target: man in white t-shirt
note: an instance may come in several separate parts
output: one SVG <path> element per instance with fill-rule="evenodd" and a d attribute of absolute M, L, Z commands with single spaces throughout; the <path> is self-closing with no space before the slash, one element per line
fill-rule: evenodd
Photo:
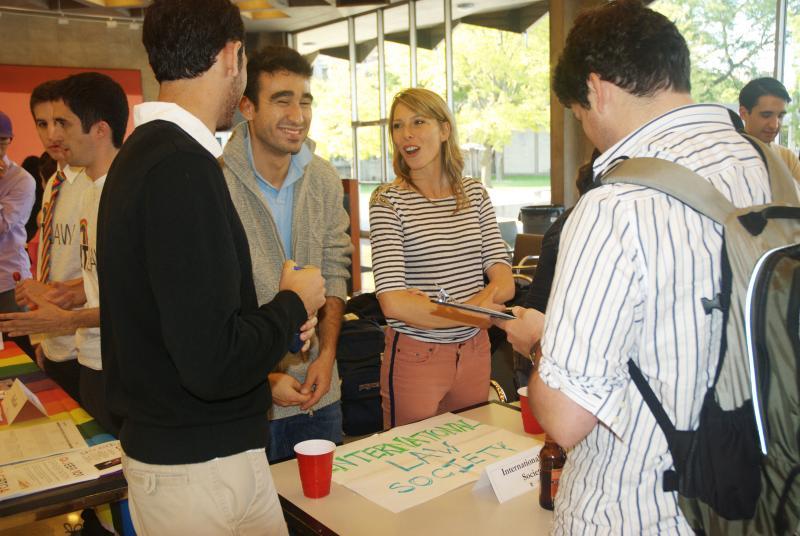
<path fill-rule="evenodd" d="M 128 119 L 128 105 L 126 96 L 120 85 L 108 76 L 99 73 L 89 72 L 71 76 L 58 83 L 59 99 L 52 103 L 55 127 L 53 138 L 62 148 L 65 161 L 71 166 L 81 166 L 90 183 L 80 198 L 78 213 L 78 235 L 80 256 L 81 284 L 75 287 L 71 306 L 82 306 L 74 309 L 60 307 L 48 299 L 48 293 L 28 292 L 30 312 L 0 315 L 0 326 L 14 333 L 74 331 L 80 372 L 80 392 L 81 404 L 107 432 L 118 435 L 119 426 L 105 404 L 105 384 L 103 376 L 100 348 L 98 279 L 96 268 L 96 226 L 99 201 L 106 175 L 123 141 Z"/>
<path fill-rule="evenodd" d="M 81 196 L 91 183 L 82 168 L 69 166 L 65 160 L 61 144 L 56 138 L 56 128 L 53 111 L 54 103 L 60 100 L 58 93 L 59 81 L 53 80 L 40 84 L 31 92 L 30 107 L 39 137 L 45 150 L 57 163 L 58 169 L 48 181 L 44 189 L 42 215 L 49 218 L 48 230 L 42 229 L 38 248 L 36 278 L 23 280 L 16 288 L 16 301 L 21 306 L 28 305 L 30 293 L 47 293 L 47 299 L 67 309 L 77 296 L 83 297 L 81 276 L 78 229 L 78 214 Z M 80 403 L 79 386 L 79 369 L 74 329 L 40 334 L 35 349 L 37 362 L 49 376 L 73 398 Z"/>
<path fill-rule="evenodd" d="M 751 81 L 742 88 L 739 96 L 740 114 L 745 124 L 745 132 L 768 144 L 784 162 L 795 179 L 800 183 L 800 160 L 795 152 L 788 148 L 777 144 L 774 140 L 779 133 L 786 111 L 787 104 L 791 102 L 791 97 L 782 83 L 772 77 L 763 77 Z"/>

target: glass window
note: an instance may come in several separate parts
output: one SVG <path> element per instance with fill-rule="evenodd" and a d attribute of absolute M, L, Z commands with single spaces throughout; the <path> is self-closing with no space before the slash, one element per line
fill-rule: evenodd
<path fill-rule="evenodd" d="M 358 154 L 359 176 L 360 182 L 371 182 L 376 183 L 381 181 L 380 137 L 380 126 L 366 126 L 358 128 Z"/>
<path fill-rule="evenodd" d="M 314 96 L 312 121 L 309 135 L 316 143 L 316 153 L 332 163 L 343 178 L 352 178 L 351 166 L 353 155 L 352 132 L 349 126 L 351 122 L 351 103 L 347 24 L 345 20 L 336 23 L 297 33 L 296 38 L 298 51 L 312 61 L 314 71 L 311 87 Z"/>
<path fill-rule="evenodd" d="M 658 0 L 650 6 L 674 21 L 685 38 L 691 52 L 692 70 L 692 94 L 697 102 L 711 102 L 725 104 L 738 111 L 738 95 L 741 87 L 753 78 L 773 75 L 774 69 L 776 10 L 774 0 Z"/>
<path fill-rule="evenodd" d="M 353 151 L 351 121 L 350 74 L 348 60 L 319 54 L 313 62 L 314 74 L 312 78 L 313 116 L 309 135 L 316 143 L 316 154 L 330 161 L 336 168 L 342 178 L 352 178 L 352 155 Z"/>
<path fill-rule="evenodd" d="M 442 0 L 418 0 L 417 5 L 417 44 L 418 85 L 436 92 L 446 99 L 446 72 L 444 20 L 444 8 Z"/>
<path fill-rule="evenodd" d="M 371 121 L 379 119 L 379 71 L 377 47 L 377 16 L 374 13 L 355 18 L 355 25 L 357 69 L 358 111 L 359 121 Z"/>
<path fill-rule="evenodd" d="M 454 30 L 454 104 L 459 136 L 465 158 L 465 174 L 481 179 L 491 195 L 498 218 L 516 220 L 521 206 L 550 203 L 550 156 L 549 19 L 545 14 L 531 25 L 524 34 L 461 23 Z"/>
<path fill-rule="evenodd" d="M 371 193 L 381 182 L 380 131 L 380 126 L 367 126 L 358 129 L 358 147 L 359 183 L 360 221 L 361 229 L 369 229 L 368 204 Z M 395 176 L 389 167 L 389 180 L 393 180 Z"/>
<path fill-rule="evenodd" d="M 787 14 L 787 33 L 784 72 L 784 84 L 793 100 L 788 107 L 788 111 L 780 138 L 780 143 L 789 147 L 797 153 L 800 148 L 800 0 L 789 0 Z"/>
<path fill-rule="evenodd" d="M 408 15 L 408 5 L 403 5 L 384 10 L 384 33 L 385 39 L 384 43 L 386 74 L 387 115 L 391 104 L 391 100 L 397 92 L 411 85 L 409 36 Z"/>

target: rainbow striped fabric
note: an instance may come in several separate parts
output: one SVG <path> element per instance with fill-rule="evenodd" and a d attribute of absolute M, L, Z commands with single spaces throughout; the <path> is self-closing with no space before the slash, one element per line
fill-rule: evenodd
<path fill-rule="evenodd" d="M 35 364 L 32 360 L 13 343 L 6 340 L 4 350 L 0 350 L 0 380 L 18 378 L 33 392 L 37 395 L 45 407 L 49 416 L 12 425 L 17 428 L 43 422 L 46 418 L 57 419 L 70 418 L 75 424 L 89 446 L 113 440 L 115 438 L 104 431 L 89 414 L 85 411 Z M 8 424 L 0 424 L 0 429 L 7 428 Z"/>
<path fill-rule="evenodd" d="M 0 350 L 0 380 L 13 379 L 18 378 L 33 392 L 38 396 L 47 411 L 48 416 L 11 425 L 16 428 L 43 422 L 47 419 L 57 419 L 70 418 L 75 424 L 89 446 L 114 440 L 113 436 L 104 431 L 86 411 L 51 379 L 22 351 L 13 342 L 5 341 L 5 349 Z M 114 528 L 118 534 L 126 536 L 135 535 L 128 510 L 127 499 L 110 505 L 106 504 L 95 507 L 96 514 L 106 528 Z M 4 423 L 0 425 L 0 430 L 10 426 Z"/>

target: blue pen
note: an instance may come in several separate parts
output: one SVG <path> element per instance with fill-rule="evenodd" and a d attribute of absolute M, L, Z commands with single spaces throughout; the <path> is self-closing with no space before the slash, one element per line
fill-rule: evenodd
<path fill-rule="evenodd" d="M 299 352 L 302 348 L 304 344 L 300 337 L 300 332 L 296 332 L 295 335 L 288 348 L 291 353 L 295 353 Z M 294 266 L 292 270 L 301 270 L 304 268 L 300 266 Z"/>

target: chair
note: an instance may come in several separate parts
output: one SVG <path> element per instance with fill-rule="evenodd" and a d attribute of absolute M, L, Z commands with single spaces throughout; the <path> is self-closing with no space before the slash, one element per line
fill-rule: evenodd
<path fill-rule="evenodd" d="M 498 219 L 498 226 L 502 239 L 508 247 L 509 251 L 513 250 L 517 234 L 518 234 L 517 224 L 517 220 L 504 220 Z"/>
<path fill-rule="evenodd" d="M 488 399 L 490 401 L 508 402 L 507 397 L 505 391 L 502 386 L 498 382 L 494 380 L 490 380 L 490 385 Z"/>
<path fill-rule="evenodd" d="M 516 279 L 520 279 L 530 283 L 535 272 L 542 246 L 543 235 L 539 234 L 522 233 L 518 233 L 516 237 L 515 245 L 512 258 L 512 273 Z"/>

